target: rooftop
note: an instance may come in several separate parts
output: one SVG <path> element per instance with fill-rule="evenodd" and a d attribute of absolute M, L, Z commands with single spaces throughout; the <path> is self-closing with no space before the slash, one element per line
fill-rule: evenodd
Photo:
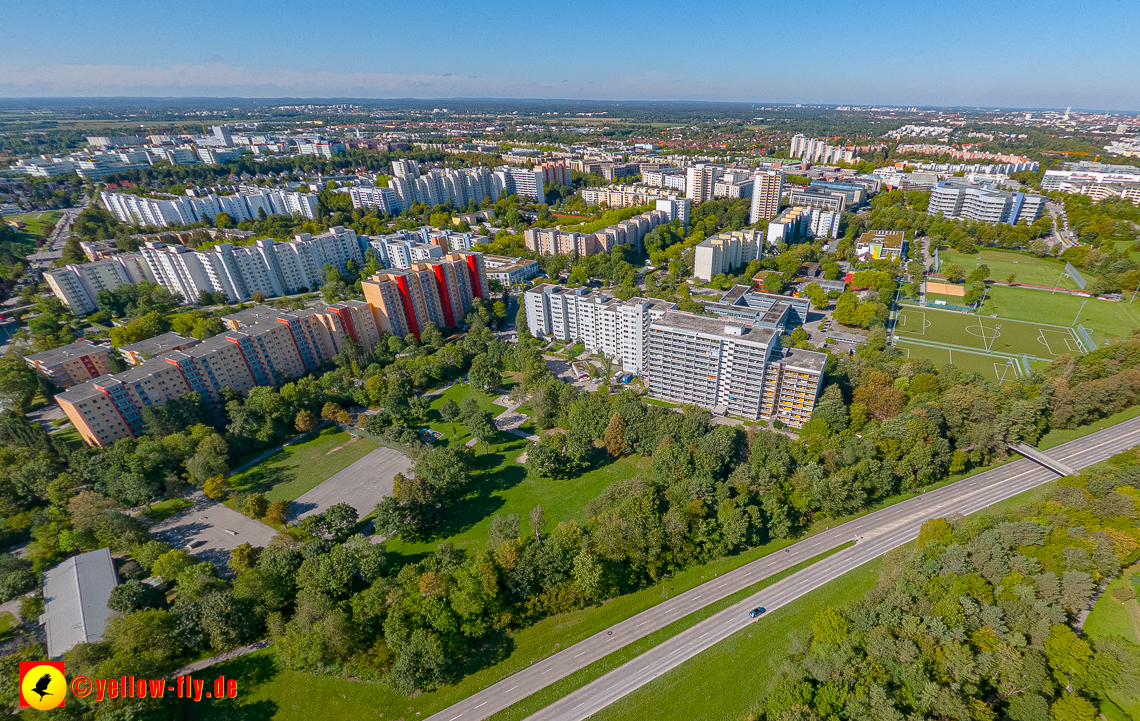
<path fill-rule="evenodd" d="M 107 620 L 113 613 L 107 606 L 112 590 L 119 584 L 109 548 L 104 548 L 72 557 L 45 573 L 43 591 L 45 610 L 39 621 L 45 626 L 48 658 L 58 658 L 79 643 L 99 641 L 102 637 Z"/>
<path fill-rule="evenodd" d="M 87 340 L 80 340 L 71 344 L 30 355 L 25 356 L 25 360 L 46 366 L 55 366 L 70 360 L 94 354 L 110 354 L 110 349 L 106 347 L 97 345 Z"/>
<path fill-rule="evenodd" d="M 782 360 L 787 365 L 816 372 L 822 372 L 826 364 L 828 356 L 824 353 L 803 350 L 801 349 L 784 349 Z"/>
<path fill-rule="evenodd" d="M 746 323 L 735 322 L 719 318 L 712 318 L 693 315 L 682 311 L 668 311 L 659 319 L 652 322 L 650 327 L 666 327 L 728 338 L 739 338 L 758 343 L 770 343 L 776 334 L 773 330 L 762 328 L 757 328 Z M 740 329 L 740 333 L 730 332 L 730 328 Z"/>
<path fill-rule="evenodd" d="M 142 341 L 122 346 L 118 350 L 127 353 L 142 353 L 153 357 L 174 349 L 199 344 L 199 340 L 192 337 L 187 338 L 175 332 L 171 331 Z"/>

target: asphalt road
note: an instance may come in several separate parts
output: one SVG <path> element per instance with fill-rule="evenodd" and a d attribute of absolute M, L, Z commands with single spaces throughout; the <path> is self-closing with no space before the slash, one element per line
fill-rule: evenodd
<path fill-rule="evenodd" d="M 508 707 L 605 656 L 712 603 L 747 588 L 760 581 L 853 540 L 857 543 L 809 566 L 679 634 L 529 717 L 534 720 L 572 721 L 585 718 L 750 624 L 746 611 L 762 604 L 769 612 L 916 537 L 925 519 L 972 513 L 1056 478 L 1056 474 L 1029 460 L 1021 459 L 891 506 L 804 539 L 779 552 L 768 555 L 667 600 L 563 650 L 431 716 L 427 721 L 477 721 Z M 1084 468 L 1140 443 L 1140 418 L 1136 418 L 1049 450 L 1049 456 L 1076 468 Z"/>

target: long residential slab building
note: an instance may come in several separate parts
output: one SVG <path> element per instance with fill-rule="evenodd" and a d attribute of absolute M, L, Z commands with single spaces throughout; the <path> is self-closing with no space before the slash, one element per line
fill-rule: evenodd
<path fill-rule="evenodd" d="M 230 195 L 147 197 L 127 193 L 101 192 L 100 198 L 104 206 L 121 222 L 132 225 L 166 227 L 176 225 L 187 225 L 202 221 L 212 222 L 220 213 L 224 213 L 236 222 L 258 219 L 260 214 L 271 215 L 300 215 L 310 220 L 315 217 L 319 196 L 314 193 L 303 193 L 285 190 L 265 190 L 254 192 L 240 192 Z"/>
<path fill-rule="evenodd" d="M 244 393 L 259 385 L 276 386 L 314 370 L 337 354 L 348 336 L 369 349 L 381 338 L 370 305 L 359 301 L 345 301 L 320 310 L 285 312 L 266 306 L 257 306 L 223 318 L 225 332 L 195 344 L 187 344 L 144 361 L 120 373 L 103 374 L 56 395 L 56 400 L 87 444 L 104 446 L 122 438 L 137 436 L 144 431 L 143 409 L 152 405 L 161 405 L 188 392 L 197 392 L 207 401 L 220 402 L 224 387 Z"/>
<path fill-rule="evenodd" d="M 601 292 L 543 284 L 523 293 L 529 330 L 537 337 L 582 342 L 590 351 L 599 352 L 622 364 L 622 369 L 646 377 L 650 397 L 678 403 L 698 405 L 718 413 L 774 421 L 797 428 L 809 421 L 822 381 L 827 354 L 780 347 L 780 335 L 805 320 L 807 307 L 800 299 L 756 293 L 743 286 L 732 289 L 720 302 L 706 304 L 706 310 L 720 317 L 706 317 L 678 311 L 674 304 L 655 299 L 638 298 L 622 301 Z"/>

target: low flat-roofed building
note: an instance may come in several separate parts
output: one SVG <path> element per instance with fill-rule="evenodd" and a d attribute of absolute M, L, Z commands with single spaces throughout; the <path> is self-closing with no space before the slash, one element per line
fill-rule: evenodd
<path fill-rule="evenodd" d="M 908 243 L 905 238 L 905 231 L 898 231 L 873 230 L 865 232 L 857 239 L 855 253 L 862 260 L 872 260 L 887 259 L 897 262 L 906 254 Z"/>
<path fill-rule="evenodd" d="M 25 361 L 29 366 L 61 388 L 68 388 L 111 372 L 110 359 L 112 348 L 97 345 L 87 340 L 80 340 L 68 345 L 25 356 Z"/>
<path fill-rule="evenodd" d="M 118 578 L 109 548 L 104 548 L 74 556 L 44 573 L 43 587 L 44 611 L 39 620 L 45 631 L 48 658 L 57 659 L 78 644 L 96 642 L 101 640 L 108 618 L 114 613 L 107 605 L 113 590 L 118 584 Z"/>
<path fill-rule="evenodd" d="M 196 345 L 200 342 L 197 338 L 183 336 L 172 331 L 141 341 L 121 346 L 119 352 L 129 365 L 137 365 L 148 359 L 157 357 L 173 351 L 183 350 Z"/>
<path fill-rule="evenodd" d="M 810 304 L 808 298 L 800 298 L 756 291 L 744 285 L 736 285 L 716 301 L 698 299 L 705 307 L 705 311 L 720 317 L 754 324 L 782 332 L 786 332 L 806 322 Z"/>

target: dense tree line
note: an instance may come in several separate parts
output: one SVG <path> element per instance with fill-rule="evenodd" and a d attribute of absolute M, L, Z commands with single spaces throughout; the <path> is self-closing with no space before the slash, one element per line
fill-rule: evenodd
<path fill-rule="evenodd" d="M 858 602 L 816 614 L 808 640 L 790 660 L 762 707 L 765 720 L 817 719 L 900 720 L 905 718 L 986 719 L 1090 721 L 1111 707 L 1118 718 L 1124 716 L 1109 698 L 1112 693 L 1140 685 L 1140 647 L 1120 638 L 1088 640 L 1071 628 L 1099 584 L 1120 573 L 1122 566 L 1135 560 L 1140 543 L 1137 502 L 1140 497 L 1140 459 L 1130 450 L 1075 477 L 1061 479 L 1049 498 L 1001 514 L 970 517 L 949 523 L 943 518 L 924 523 L 916 548 L 889 553 L 875 589 Z"/>

